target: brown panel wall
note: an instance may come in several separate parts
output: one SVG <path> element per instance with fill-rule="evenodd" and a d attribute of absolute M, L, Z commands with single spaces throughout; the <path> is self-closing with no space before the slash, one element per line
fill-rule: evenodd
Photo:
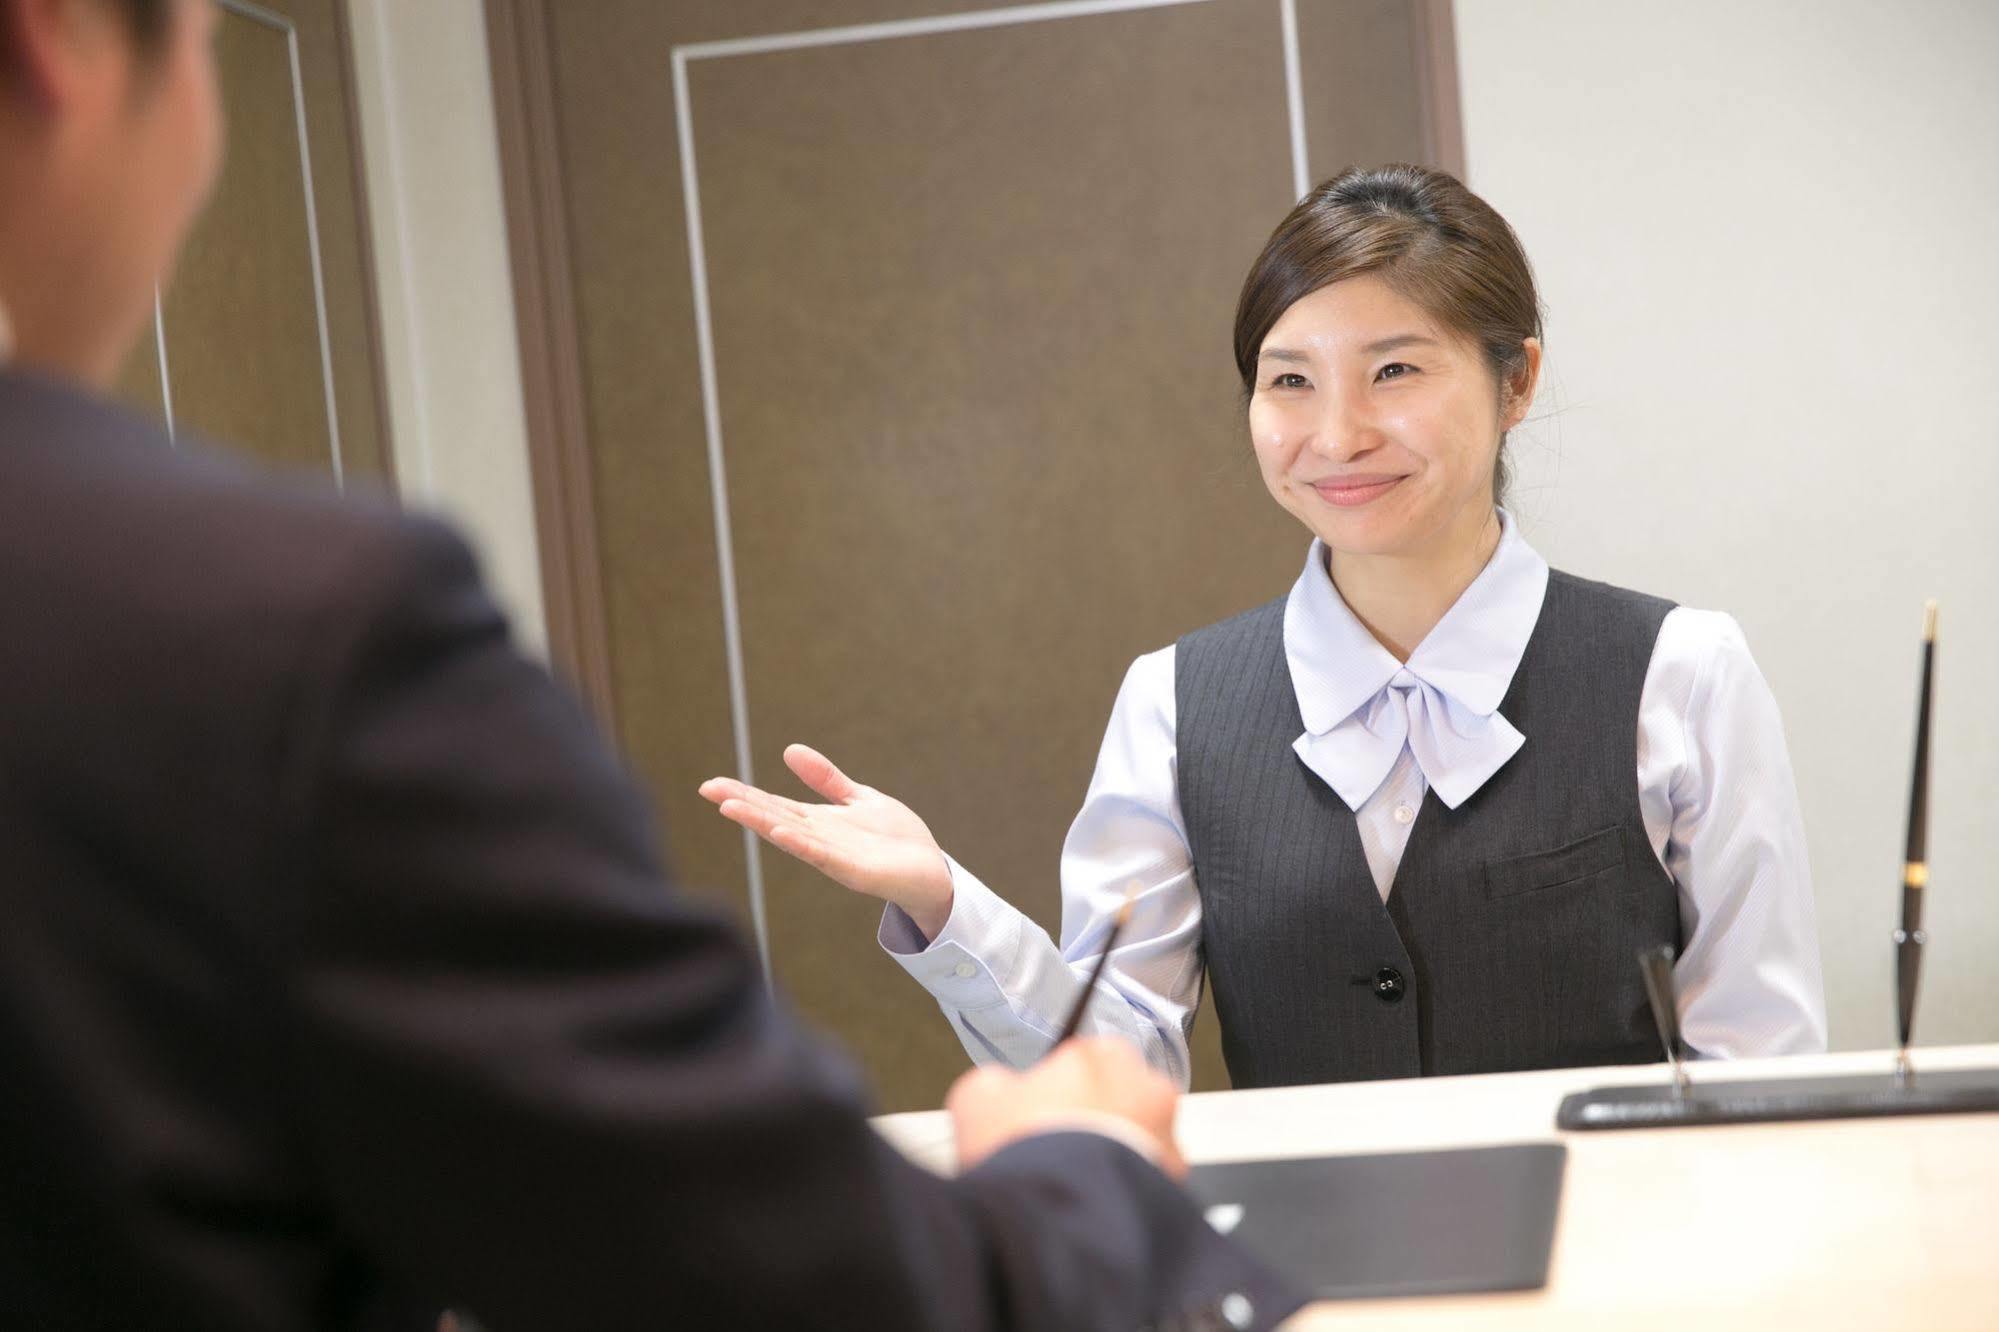
<path fill-rule="evenodd" d="M 215 49 L 230 135 L 225 167 L 210 208 L 194 229 L 163 298 L 167 369 L 176 424 L 278 465 L 332 471 L 332 419 L 337 418 L 345 473 L 386 482 L 389 471 L 367 246 L 358 194 L 343 12 L 336 0 L 278 0 L 261 8 L 295 25 L 318 225 L 318 255 L 334 384 L 333 412 L 329 410 L 321 363 L 321 341 L 291 57 L 286 30 L 263 17 L 224 7 Z M 129 402 L 160 411 L 159 348 L 149 334 L 128 365 L 122 388 Z"/>
<path fill-rule="evenodd" d="M 851 45 L 694 61 L 690 79 L 756 771 L 779 785 L 784 741 L 818 742 L 864 780 L 909 798 L 952 851 L 1052 930 L 1058 923 L 1056 861 L 1125 665 L 1189 629 L 1282 592 L 1294 575 L 1306 538 L 1263 494 L 1243 437 L 1228 332 L 1240 275 L 1293 196 L 1277 0 L 1210 2 Z M 741 908 L 745 867 L 739 837 L 693 794 L 699 779 L 734 766 L 670 70 L 674 44 L 986 7 L 928 2 L 734 5 L 607 0 L 548 9 L 620 742 L 656 792 L 684 878 Z M 779 982 L 811 1018 L 856 1049 L 892 1109 L 935 1104 L 966 1058 L 929 1000 L 874 950 L 875 908 L 766 852 L 773 950 Z M 1410 5 L 1302 2 L 1299 15 L 1311 165 L 1425 154 L 1415 99 Z M 1198 1023 L 1197 1086 L 1220 1083 L 1209 1021 Z"/>
<path fill-rule="evenodd" d="M 1425 142 L 1419 66 L 1424 57 L 1415 7 L 1409 0 L 1302 0 L 1297 9 L 1301 73 L 1301 94 L 1307 126 L 1308 168 L 1314 182 L 1347 167 L 1399 161 L 1432 162 L 1442 165 L 1433 146 Z"/>
<path fill-rule="evenodd" d="M 225 10 L 217 31 L 216 51 L 230 127 L 227 163 L 209 213 L 190 237 L 163 304 L 169 370 L 176 424 L 217 439 L 248 441 L 261 456 L 281 464 L 329 469 L 332 457 L 328 406 L 323 389 L 313 273 L 287 37 L 283 31 Z"/>

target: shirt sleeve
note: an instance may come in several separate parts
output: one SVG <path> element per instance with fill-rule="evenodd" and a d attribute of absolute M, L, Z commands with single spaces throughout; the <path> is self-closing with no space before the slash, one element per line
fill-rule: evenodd
<path fill-rule="evenodd" d="M 926 941 L 907 915 L 891 905 L 884 913 L 878 941 L 936 1000 L 973 1060 L 1023 1067 L 1044 1055 L 1103 949 L 1112 918 L 1135 884 L 1133 917 L 1118 937 L 1081 1030 L 1131 1040 L 1153 1065 L 1186 1087 L 1191 1079 L 1187 1034 L 1201 991 L 1200 907 L 1177 790 L 1173 648 L 1141 656 L 1129 669 L 1114 705 L 1089 791 L 1065 841 L 1061 863 L 1062 943 L 952 860 L 953 910 L 935 939 Z"/>
<path fill-rule="evenodd" d="M 1678 888 L 1683 946 L 1675 970 L 1683 1038 L 1697 1054 L 1712 1057 L 1749 1057 L 1824 1050 L 1827 1042 L 1821 961 L 1803 821 L 1777 704 L 1735 620 L 1724 613 L 1678 608 L 1666 615 L 1654 652 L 1641 698 L 1638 755 L 1641 807 L 1652 848 Z"/>

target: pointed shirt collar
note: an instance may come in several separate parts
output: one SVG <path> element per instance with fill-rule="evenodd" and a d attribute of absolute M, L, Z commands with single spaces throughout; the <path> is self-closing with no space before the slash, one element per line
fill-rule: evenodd
<path fill-rule="evenodd" d="M 1285 649 L 1305 731 L 1293 748 L 1356 810 L 1386 777 L 1406 744 L 1413 752 L 1430 786 L 1453 808 L 1475 791 L 1525 742 L 1498 710 L 1539 616 L 1548 578 L 1548 564 L 1519 535 L 1510 514 L 1500 509 L 1501 538 L 1485 567 L 1403 664 L 1354 617 L 1331 580 L 1324 543 L 1315 540 L 1287 602 L 1284 621 Z"/>

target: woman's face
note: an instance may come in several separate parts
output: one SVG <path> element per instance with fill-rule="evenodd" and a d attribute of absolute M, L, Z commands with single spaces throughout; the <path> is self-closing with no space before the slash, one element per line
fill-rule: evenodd
<path fill-rule="evenodd" d="M 1262 343 L 1248 421 L 1263 478 L 1274 498 L 1336 552 L 1357 555 L 1422 556 L 1480 536 L 1490 516 L 1495 459 L 1500 436 L 1525 414 L 1540 352 L 1534 339 L 1526 340 L 1527 375 L 1505 401 L 1477 346 L 1445 328 L 1375 275 L 1362 275 L 1316 290 L 1289 306 Z"/>

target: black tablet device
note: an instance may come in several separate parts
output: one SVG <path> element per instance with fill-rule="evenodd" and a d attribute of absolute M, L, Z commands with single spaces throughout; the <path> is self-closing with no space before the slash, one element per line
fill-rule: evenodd
<path fill-rule="evenodd" d="M 1195 1166 L 1187 1184 L 1206 1209 L 1210 1225 L 1237 1238 L 1251 1253 L 1320 1299 L 1535 1289 L 1545 1285 L 1566 1160 L 1566 1148 L 1557 1142 L 1467 1149 L 1255 1161 Z"/>

